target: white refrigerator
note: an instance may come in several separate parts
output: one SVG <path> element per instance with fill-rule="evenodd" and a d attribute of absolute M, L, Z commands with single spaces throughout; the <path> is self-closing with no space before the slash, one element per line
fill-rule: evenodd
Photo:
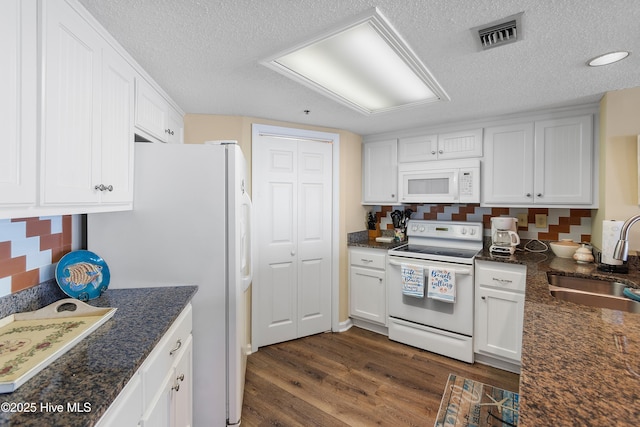
<path fill-rule="evenodd" d="M 110 288 L 173 286 L 177 284 L 196 285 L 200 288 L 193 298 L 193 426 L 238 425 L 241 416 L 248 340 L 247 321 L 249 303 L 246 294 L 252 278 L 251 253 L 251 202 L 246 192 L 246 162 L 239 146 L 231 140 L 205 144 L 165 144 L 135 143 L 134 209 L 130 211 L 87 215 L 87 248 L 104 258 L 111 272 Z"/>

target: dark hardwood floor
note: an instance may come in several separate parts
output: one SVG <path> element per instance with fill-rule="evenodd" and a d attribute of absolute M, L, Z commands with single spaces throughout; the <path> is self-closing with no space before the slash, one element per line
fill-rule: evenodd
<path fill-rule="evenodd" d="M 472 365 L 391 341 L 387 337 L 355 327 L 343 333 L 326 333 L 261 348 L 248 357 L 242 419 L 242 426 L 433 426 L 449 372 L 512 391 L 518 391 L 518 375 L 476 363 Z"/>

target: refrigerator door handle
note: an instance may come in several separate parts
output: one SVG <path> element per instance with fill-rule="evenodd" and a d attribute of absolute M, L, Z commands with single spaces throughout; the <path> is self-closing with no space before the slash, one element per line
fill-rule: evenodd
<path fill-rule="evenodd" d="M 242 194 L 243 199 L 241 203 L 244 211 L 244 230 L 241 231 L 241 244 L 243 248 L 242 253 L 242 279 L 241 277 L 243 291 L 246 291 L 252 282 L 254 269 L 253 242 L 252 230 L 253 228 L 253 212 L 251 200 L 247 192 L 243 191 Z"/>

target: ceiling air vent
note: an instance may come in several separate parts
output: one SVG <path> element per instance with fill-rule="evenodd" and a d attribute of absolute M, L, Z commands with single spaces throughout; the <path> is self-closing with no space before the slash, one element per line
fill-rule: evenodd
<path fill-rule="evenodd" d="M 500 46 L 518 41 L 522 39 L 522 32 L 521 17 L 523 13 L 519 13 L 519 14 L 511 16 L 495 22 L 473 29 L 476 34 L 481 47 L 484 50 Z"/>

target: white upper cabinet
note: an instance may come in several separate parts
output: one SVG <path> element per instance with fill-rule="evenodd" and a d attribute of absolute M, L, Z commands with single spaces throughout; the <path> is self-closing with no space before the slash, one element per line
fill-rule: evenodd
<path fill-rule="evenodd" d="M 33 206 L 36 202 L 37 133 L 36 122 L 37 100 L 37 41 L 36 37 L 37 25 L 36 0 L 7 0 L 2 3 L 0 17 L 0 50 L 2 57 L 0 64 L 0 115 L 4 137 L 0 141 L 0 204 L 4 206 Z"/>
<path fill-rule="evenodd" d="M 183 117 L 170 106 L 169 102 L 146 81 L 142 78 L 136 78 L 136 87 L 135 124 L 138 133 L 149 140 L 168 143 L 182 143 Z"/>
<path fill-rule="evenodd" d="M 398 161 L 401 163 L 425 161 L 433 160 L 437 159 L 438 149 L 438 134 L 432 134 L 430 135 L 426 135 L 401 138 L 398 141 Z"/>
<path fill-rule="evenodd" d="M 363 143 L 363 187 L 362 204 L 390 204 L 397 203 L 398 199 L 398 174 L 397 139 Z"/>
<path fill-rule="evenodd" d="M 43 3 L 44 90 L 44 125 L 42 134 L 41 205 L 75 205 L 81 207 L 122 204 L 130 208 L 133 198 L 133 122 L 134 70 L 122 57 L 115 52 L 89 23 L 63 0 L 49 0 Z"/>
<path fill-rule="evenodd" d="M 483 192 L 483 205 L 540 206 L 594 206 L 594 158 L 593 115 L 588 114 L 580 116 L 554 119 L 485 128 L 485 156 L 482 170 Z"/>
<path fill-rule="evenodd" d="M 129 203 L 133 202 L 134 134 L 133 116 L 134 108 L 134 91 L 135 71 L 124 59 L 111 49 L 105 49 L 103 59 L 101 126 L 101 184 L 109 188 L 100 192 L 102 204 L 114 204 Z"/>
<path fill-rule="evenodd" d="M 481 171 L 483 190 L 482 195 L 484 203 L 510 204 L 533 203 L 534 129 L 533 123 L 510 125 L 485 128 L 485 150 L 484 163 Z"/>
<path fill-rule="evenodd" d="M 460 131 L 441 134 L 433 134 L 418 136 L 400 138 L 398 142 L 398 160 L 400 163 L 463 158 L 482 156 L 482 128 L 465 131 Z"/>
<path fill-rule="evenodd" d="M 5 136 L 0 143 L 0 218 L 101 212 L 131 209 L 133 198 L 134 136 L 136 113 L 136 81 L 153 81 L 82 6 L 77 0 L 8 0 L 1 5 L 0 29 L 0 111 Z M 154 118 L 152 111 L 147 114 L 147 122 L 156 120 L 160 125 L 159 133 L 165 142 L 181 143 L 183 139 L 183 116 L 156 85 L 151 92 L 162 100 L 158 104 L 160 119 Z"/>
<path fill-rule="evenodd" d="M 535 203 L 550 204 L 591 204 L 593 200 L 593 119 L 591 115 L 577 117 L 540 121 L 535 123 L 535 152 L 534 197 Z"/>
<path fill-rule="evenodd" d="M 63 0 L 49 0 L 42 3 L 43 13 L 43 55 L 44 91 L 43 95 L 44 109 L 42 136 L 41 171 L 41 204 L 61 204 L 70 203 L 90 204 L 99 202 L 100 192 L 93 188 L 102 182 L 100 175 L 100 111 L 102 55 L 103 42 L 97 32 Z"/>

